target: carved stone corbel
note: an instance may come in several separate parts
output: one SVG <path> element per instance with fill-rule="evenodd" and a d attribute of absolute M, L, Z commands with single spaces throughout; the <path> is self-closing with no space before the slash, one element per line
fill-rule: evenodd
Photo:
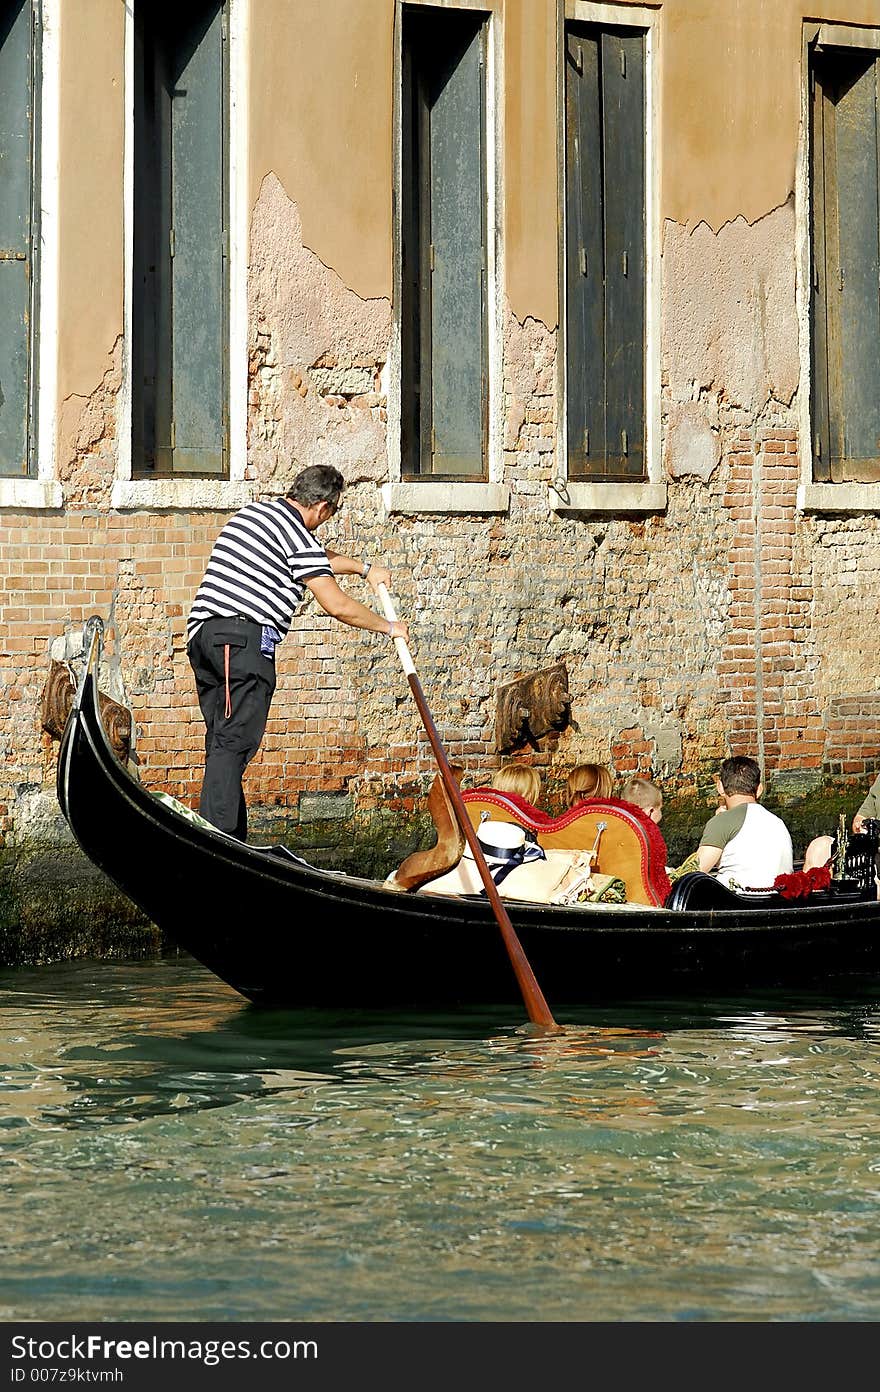
<path fill-rule="evenodd" d="M 559 663 L 550 668 L 523 675 L 498 688 L 496 699 L 496 750 L 500 753 L 508 753 L 526 744 L 538 749 L 538 741 L 545 735 L 565 729 L 571 718 L 571 701 L 568 686 L 568 674 L 564 663 Z"/>
<path fill-rule="evenodd" d="M 61 739 L 71 709 L 76 686 L 74 676 L 68 664 L 52 659 L 48 675 L 41 696 L 41 728 L 55 739 Z M 131 751 L 132 727 L 131 711 L 99 691 L 99 703 L 102 720 L 114 753 L 121 762 L 126 763 L 131 759 L 137 762 Z"/>

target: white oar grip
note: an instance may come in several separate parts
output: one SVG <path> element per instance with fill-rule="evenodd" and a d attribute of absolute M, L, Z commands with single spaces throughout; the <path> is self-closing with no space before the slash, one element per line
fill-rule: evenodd
<path fill-rule="evenodd" d="M 407 643 L 402 637 L 395 637 L 394 641 L 403 670 L 407 676 L 415 675 L 415 667 L 411 657 Z M 384 584 L 380 584 L 377 588 L 381 604 L 386 617 L 391 623 L 396 623 L 398 619 L 394 604 L 387 588 Z"/>

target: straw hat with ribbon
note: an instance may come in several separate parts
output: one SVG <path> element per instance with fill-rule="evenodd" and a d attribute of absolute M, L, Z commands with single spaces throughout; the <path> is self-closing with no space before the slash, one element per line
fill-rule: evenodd
<path fill-rule="evenodd" d="M 508 822 L 483 821 L 476 831 L 493 881 L 499 886 L 516 867 L 522 865 L 526 856 L 527 838 L 522 828 Z M 466 846 L 458 864 L 446 874 L 423 885 L 421 892 L 452 894 L 483 894 L 484 888 L 470 847 Z M 534 847 L 542 859 L 544 854 L 540 847 Z"/>

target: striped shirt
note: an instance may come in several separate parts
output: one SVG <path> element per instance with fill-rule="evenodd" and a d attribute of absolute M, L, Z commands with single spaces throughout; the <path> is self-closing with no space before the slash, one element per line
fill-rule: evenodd
<path fill-rule="evenodd" d="M 223 527 L 216 540 L 187 621 L 187 642 L 192 638 L 205 619 L 240 615 L 278 630 L 282 638 L 288 633 L 295 610 L 303 600 L 305 581 L 333 573 L 324 548 L 306 528 L 297 511 L 282 497 L 245 505 Z"/>

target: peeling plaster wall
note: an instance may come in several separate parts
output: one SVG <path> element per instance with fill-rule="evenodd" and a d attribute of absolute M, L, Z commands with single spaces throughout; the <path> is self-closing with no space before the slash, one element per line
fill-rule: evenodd
<path fill-rule="evenodd" d="M 90 395 L 69 394 L 61 401 L 59 417 L 58 477 L 64 486 L 65 504 L 68 509 L 109 506 L 109 490 L 115 475 L 117 460 L 119 397 L 122 379 L 123 338 L 119 334 L 102 377 Z"/>
<path fill-rule="evenodd" d="M 251 198 L 254 203 L 264 176 L 272 170 L 301 210 L 304 243 L 364 298 L 391 294 L 392 54 L 394 0 L 339 0 L 330 8 L 315 0 L 294 7 L 274 0 L 265 25 L 252 25 Z M 790 200 L 794 187 L 800 108 L 802 22 L 817 12 L 801 0 L 667 0 L 659 9 L 659 73 L 661 216 L 692 230 L 704 221 L 714 232 L 740 217 L 752 224 Z M 522 320 L 534 316 L 553 329 L 557 320 L 557 0 L 492 0 L 487 6 L 503 30 L 502 178 L 507 291 L 513 311 Z M 828 0 L 821 12 L 823 21 L 880 26 L 880 0 Z M 290 119 L 278 122 L 272 95 L 279 87 L 288 93 Z M 327 179 L 327 172 L 345 167 L 345 180 Z"/>
<path fill-rule="evenodd" d="M 715 234 L 703 222 L 692 232 L 669 221 L 665 224 L 663 247 L 663 363 L 668 382 L 666 394 L 671 406 L 692 402 L 696 396 L 713 396 L 728 405 L 758 411 L 770 397 L 790 406 L 798 387 L 800 372 L 795 294 L 795 219 L 792 199 L 751 226 L 741 216 Z"/>
<path fill-rule="evenodd" d="M 392 224 L 391 220 L 393 0 L 335 0 L 330 6 L 322 0 L 263 0 L 252 12 L 250 32 L 250 203 L 255 206 L 265 176 L 272 171 L 301 211 L 304 243 L 361 297 L 391 296 Z"/>
<path fill-rule="evenodd" d="M 704 220 L 714 231 L 742 216 L 750 224 L 788 201 L 794 189 L 800 106 L 802 20 L 810 18 L 864 25 L 880 25 L 879 0 L 828 0 L 819 7 L 792 0 L 666 0 L 662 7 L 662 215 L 691 229 Z"/>
<path fill-rule="evenodd" d="M 504 78 L 502 176 L 504 191 L 504 237 L 508 296 L 512 310 L 522 321 L 532 316 L 553 330 L 558 320 L 558 280 L 557 263 L 558 221 L 555 212 L 562 189 L 557 187 L 557 32 L 554 0 L 540 14 L 530 0 L 506 0 L 499 14 L 504 27 Z"/>
<path fill-rule="evenodd" d="M 61 404 L 76 396 L 86 401 L 104 383 L 110 358 L 123 331 L 123 271 L 124 31 L 125 7 L 116 0 L 77 0 L 75 20 L 66 6 L 61 25 L 60 129 L 59 344 L 58 392 Z M 68 415 L 61 431 L 75 434 Z M 64 459 L 65 440 L 62 435 L 59 452 Z"/>
<path fill-rule="evenodd" d="M 266 176 L 252 219 L 250 238 L 250 458 L 259 483 L 282 488 L 299 468 L 331 458 L 351 483 L 361 480 L 383 481 L 387 470 L 385 425 L 387 413 L 382 377 L 388 355 L 391 326 L 390 299 L 361 299 L 304 244 L 299 212 L 275 175 Z"/>
<path fill-rule="evenodd" d="M 863 526 L 796 514 L 800 353 L 795 281 L 797 237 L 793 193 L 799 131 L 803 5 L 786 0 L 773 7 L 747 0 L 723 7 L 694 0 L 669 0 L 662 8 L 659 42 L 662 435 L 664 472 L 671 482 L 667 513 L 641 522 L 560 518 L 547 509 L 547 484 L 556 471 L 557 252 L 556 7 L 501 0 L 491 10 L 502 30 L 503 104 L 499 111 L 503 229 L 503 476 L 513 491 L 508 519 L 397 519 L 384 527 L 386 545 L 412 570 L 412 588 L 400 578 L 427 649 L 426 663 L 458 754 L 491 759 L 492 692 L 504 677 L 565 655 L 580 722 L 546 752 L 551 768 L 581 757 L 611 758 L 619 772 L 656 770 L 681 785 L 709 779 L 711 768 L 731 747 L 757 749 L 770 767 L 820 767 L 829 748 L 823 730 L 832 688 L 817 677 L 837 652 L 836 679 L 866 685 L 877 679 L 871 647 L 814 621 L 817 613 L 854 610 L 845 570 L 827 582 L 822 569 Z M 251 183 L 262 180 L 252 226 L 252 458 L 259 477 L 271 479 L 275 450 L 304 462 L 324 448 L 359 480 L 383 477 L 385 443 L 381 363 L 388 353 L 388 283 L 360 274 L 361 243 L 344 248 L 334 217 L 364 193 L 365 166 L 348 165 L 344 187 L 316 190 L 296 173 L 297 159 L 254 158 Z M 825 19 L 880 24 L 880 3 L 835 4 Z M 384 253 L 387 224 L 372 204 L 372 251 Z M 859 553 L 870 574 L 878 552 L 870 538 Z M 351 55 L 329 59 L 349 76 Z M 459 642 L 469 642 L 466 671 L 460 665 Z M 302 103 L 316 99 L 307 73 Z M 276 275 L 271 264 L 276 247 L 284 248 Z"/>
<path fill-rule="evenodd" d="M 880 692 L 880 663 L 878 659 L 876 636 L 880 629 L 880 518 L 870 517 L 863 519 L 829 518 L 817 529 L 811 559 L 815 593 L 813 616 L 817 661 L 815 679 L 818 700 L 825 706 L 845 693 L 860 695 Z"/>
<path fill-rule="evenodd" d="M 267 0 L 251 32 L 250 195 L 254 206 L 264 177 L 273 172 L 300 211 L 304 244 L 363 298 L 390 297 L 392 269 L 393 44 L 394 0 L 338 0 L 331 6 L 312 0 L 292 6 L 284 0 Z M 553 328 L 557 319 L 556 220 L 545 215 L 557 205 L 556 146 L 556 41 L 555 0 L 537 6 L 530 0 L 488 0 L 486 7 L 502 30 L 501 163 L 506 196 L 503 228 L 511 302 L 522 317 L 535 316 Z M 280 90 L 287 96 L 286 119 L 280 122 L 274 96 Z M 331 177 L 344 168 L 345 179 Z"/>

